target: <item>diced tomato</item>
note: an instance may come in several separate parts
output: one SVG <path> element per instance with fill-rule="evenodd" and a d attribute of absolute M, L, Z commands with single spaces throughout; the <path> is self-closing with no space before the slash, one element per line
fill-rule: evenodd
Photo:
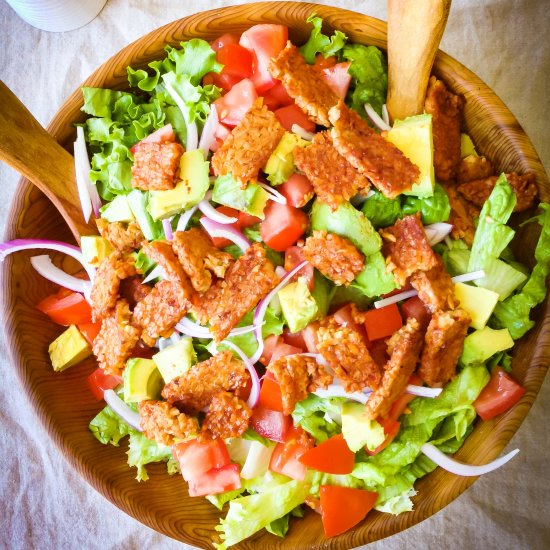
<path fill-rule="evenodd" d="M 350 302 L 336 311 L 333 315 L 334 320 L 341 325 L 349 327 L 355 330 L 361 334 L 365 341 L 365 343 L 369 348 L 371 344 L 367 335 L 364 325 L 357 323 L 353 317 L 352 310 L 352 306 Z"/>
<path fill-rule="evenodd" d="M 74 324 L 92 323 L 92 314 L 91 307 L 82 294 L 65 289 L 61 289 L 58 293 L 48 296 L 36 305 L 36 308 L 50 317 L 55 323 L 66 326 Z"/>
<path fill-rule="evenodd" d="M 267 366 L 270 362 L 274 350 L 280 341 L 280 335 L 271 335 L 264 339 L 264 349 L 261 356 L 260 361 L 263 365 Z"/>
<path fill-rule="evenodd" d="M 342 62 L 329 67 L 324 68 L 321 73 L 323 79 L 338 97 L 344 99 L 347 93 L 351 80 L 351 76 L 348 72 L 351 62 Z"/>
<path fill-rule="evenodd" d="M 309 218 L 305 213 L 294 207 L 270 201 L 264 210 L 265 218 L 260 225 L 260 232 L 262 239 L 267 246 L 279 252 L 283 252 L 290 246 L 296 243 L 299 238 L 303 235 L 307 228 L 309 223 Z"/>
<path fill-rule="evenodd" d="M 365 313 L 365 326 L 369 340 L 372 341 L 390 336 L 402 327 L 403 322 L 397 304 L 392 304 L 379 309 L 372 309 Z"/>
<path fill-rule="evenodd" d="M 294 124 L 298 125 L 308 132 L 315 132 L 315 122 L 311 121 L 305 113 L 296 104 L 292 104 L 278 109 L 273 112 L 281 124 L 287 131 L 291 132 Z"/>
<path fill-rule="evenodd" d="M 285 252 L 285 260 L 284 267 L 287 272 L 291 270 L 306 259 L 303 252 L 303 248 L 296 246 L 289 246 Z M 309 263 L 297 272 L 291 280 L 296 280 L 300 277 L 304 277 L 309 290 L 313 292 L 314 286 L 314 267 Z"/>
<path fill-rule="evenodd" d="M 242 77 L 225 73 L 223 71 L 220 73 L 209 73 L 203 77 L 203 86 L 207 85 L 212 84 L 222 89 L 225 94 L 229 92 L 236 84 L 242 80 Z"/>
<path fill-rule="evenodd" d="M 500 367 L 496 367 L 492 372 L 490 381 L 481 392 L 474 404 L 476 411 L 483 420 L 488 420 L 506 411 L 516 404 L 525 393 L 525 389 Z"/>
<path fill-rule="evenodd" d="M 230 464 L 220 468 L 215 468 L 199 476 L 188 481 L 188 486 L 189 496 L 196 497 L 222 493 L 228 491 L 239 489 L 241 486 L 240 469 L 238 464 Z"/>
<path fill-rule="evenodd" d="M 130 148 L 130 152 L 134 154 L 138 147 L 143 143 L 159 143 L 174 142 L 176 137 L 171 124 L 168 124 L 163 127 L 157 130 L 151 134 L 140 141 Z"/>
<path fill-rule="evenodd" d="M 325 473 L 338 474 L 348 474 L 352 472 L 354 465 L 355 455 L 349 448 L 342 434 L 339 434 L 332 437 L 311 449 L 299 457 L 300 462 L 306 466 Z"/>
<path fill-rule="evenodd" d="M 210 149 L 214 152 L 218 150 L 221 146 L 225 140 L 231 133 L 231 129 L 223 124 L 219 123 L 215 133 L 215 139 Z"/>
<path fill-rule="evenodd" d="M 385 440 L 377 447 L 372 451 L 365 447 L 365 451 L 371 456 L 373 456 L 377 454 L 387 447 L 391 443 L 398 433 L 400 428 L 400 422 L 395 421 L 391 418 L 384 418 L 380 417 L 376 421 L 384 427 L 384 432 L 386 436 Z"/>
<path fill-rule="evenodd" d="M 313 445 L 299 443 L 298 441 L 304 439 L 300 437 L 303 431 L 301 428 L 297 428 L 291 425 L 284 443 L 278 443 L 275 448 L 272 455 L 269 467 L 271 471 L 282 474 L 297 480 L 302 481 L 305 477 L 307 470 L 306 466 L 299 461 L 300 457 L 306 453 Z"/>
<path fill-rule="evenodd" d="M 269 90 L 263 94 L 264 100 L 265 105 L 271 110 L 275 110 L 281 107 L 293 104 L 295 102 L 287 93 L 285 88 L 281 82 L 277 80 L 277 83 Z"/>
<path fill-rule="evenodd" d="M 330 486 L 324 485 L 320 487 L 320 496 L 322 515 L 323 528 L 326 536 L 331 537 L 341 534 L 350 529 L 360 522 L 374 506 L 378 497 L 377 493 L 359 489 L 337 486 Z"/>
<path fill-rule="evenodd" d="M 224 47 L 231 44 L 239 44 L 239 35 L 231 33 L 227 33 L 222 35 L 210 43 L 212 49 L 217 52 Z"/>
<path fill-rule="evenodd" d="M 290 416 L 285 415 L 281 412 L 271 410 L 260 406 L 258 406 L 253 409 L 250 421 L 252 427 L 257 433 L 273 441 L 284 442 L 288 431 L 292 424 Z"/>
<path fill-rule="evenodd" d="M 232 127 L 237 125 L 242 119 L 246 113 L 252 106 L 258 96 L 251 79 L 245 78 L 233 85 L 231 89 L 224 95 L 213 102 L 215 104 L 220 122 Z"/>
<path fill-rule="evenodd" d="M 387 416 L 387 418 L 392 420 L 397 421 L 407 408 L 409 403 L 416 397 L 411 394 L 405 392 L 397 398 L 393 403 Z"/>
<path fill-rule="evenodd" d="M 266 376 L 263 377 L 258 403 L 258 406 L 274 411 L 283 412 L 282 397 L 280 386 L 273 376 Z"/>
<path fill-rule="evenodd" d="M 230 458 L 226 445 L 223 440 L 219 439 L 207 441 L 200 441 L 197 439 L 190 439 L 190 440 L 179 443 L 174 446 L 172 451 L 175 459 L 179 462 L 180 468 L 183 478 L 187 481 L 198 478 L 210 470 L 223 467 L 230 464 Z"/>
<path fill-rule="evenodd" d="M 303 353 L 304 350 L 300 348 L 295 346 L 289 345 L 283 342 L 279 342 L 274 349 L 271 358 L 270 363 L 273 363 L 279 359 L 279 358 L 300 353 Z"/>
<path fill-rule="evenodd" d="M 232 217 L 238 218 L 239 212 L 235 209 L 225 206 L 219 206 L 215 210 L 227 216 Z M 221 237 L 210 237 L 214 245 L 218 248 L 223 248 L 234 243 L 228 239 Z M 230 224 L 226 224 L 228 228 L 240 229 L 238 221 Z"/>
<path fill-rule="evenodd" d="M 241 211 L 239 211 L 238 216 L 238 224 L 241 229 L 243 228 L 250 227 L 259 223 L 263 220 L 257 217 Z"/>
<path fill-rule="evenodd" d="M 302 350 L 306 350 L 306 345 L 301 331 L 297 333 L 291 333 L 288 328 L 285 328 L 282 335 L 284 343 L 290 346 L 298 348 Z"/>
<path fill-rule="evenodd" d="M 314 67 L 320 70 L 327 68 L 332 67 L 337 64 L 338 60 L 336 56 L 330 56 L 325 58 L 323 54 L 320 53 L 316 55 L 315 60 Z"/>
<path fill-rule="evenodd" d="M 314 197 L 314 190 L 313 186 L 307 177 L 302 174 L 295 173 L 285 182 L 278 186 L 278 190 L 287 200 L 287 204 L 299 208 L 303 207 Z"/>
<path fill-rule="evenodd" d="M 113 389 L 122 383 L 122 377 L 105 374 L 104 370 L 100 368 L 96 368 L 87 378 L 88 384 L 93 394 L 98 401 L 104 399 L 104 391 L 108 389 Z"/>
<path fill-rule="evenodd" d="M 317 344 L 317 329 L 315 324 L 310 324 L 304 328 L 301 332 L 306 348 L 307 352 L 312 353 L 318 353 Z"/>
<path fill-rule="evenodd" d="M 238 44 L 227 44 L 218 50 L 217 55 L 218 62 L 223 64 L 224 66 L 221 72 L 233 76 L 239 77 L 240 79 L 247 78 L 252 76 L 252 67 L 253 57 L 250 51 Z"/>
<path fill-rule="evenodd" d="M 133 349 L 130 355 L 131 358 L 140 358 L 151 359 L 152 357 L 158 350 L 157 350 L 146 345 L 140 341 Z"/>
<path fill-rule="evenodd" d="M 288 29 L 285 25 L 269 24 L 259 24 L 250 28 L 242 34 L 240 39 L 239 44 L 253 53 L 253 73 L 252 80 L 258 92 L 263 93 L 273 87 L 277 82 L 271 75 L 268 69 L 271 59 L 276 57 L 285 46 L 288 38 Z"/>
<path fill-rule="evenodd" d="M 405 321 L 410 318 L 415 318 L 423 329 L 426 329 L 431 319 L 431 314 L 430 312 L 422 301 L 417 295 L 405 301 L 401 304 L 401 312 Z"/>
<path fill-rule="evenodd" d="M 368 342 L 367 345 L 369 353 L 374 361 L 382 368 L 386 364 L 389 359 L 389 356 L 387 350 L 387 343 L 385 339 L 380 339 L 373 342 Z"/>
<path fill-rule="evenodd" d="M 83 335 L 90 345 L 92 345 L 94 340 L 98 334 L 101 328 L 101 321 L 96 323 L 85 323 L 77 325 L 77 327 L 81 333 Z"/>

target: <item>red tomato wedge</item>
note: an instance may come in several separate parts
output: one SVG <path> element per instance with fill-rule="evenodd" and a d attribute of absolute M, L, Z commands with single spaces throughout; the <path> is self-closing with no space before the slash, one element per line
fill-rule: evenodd
<path fill-rule="evenodd" d="M 199 476 L 188 481 L 188 486 L 189 496 L 204 496 L 212 494 L 217 494 L 241 488 L 241 482 L 239 465 L 235 464 L 230 464 L 220 468 L 215 468 Z"/>
<path fill-rule="evenodd" d="M 488 420 L 506 411 L 516 404 L 524 394 L 526 390 L 508 374 L 502 368 L 498 367 L 492 370 L 490 381 L 481 392 L 474 404 L 477 414 L 484 420 Z"/>
<path fill-rule="evenodd" d="M 281 390 L 279 383 L 275 380 L 273 376 L 268 376 L 270 371 L 264 376 L 262 381 L 258 403 L 258 406 L 274 411 L 281 412 L 283 411 Z"/>
<path fill-rule="evenodd" d="M 278 343 L 274 349 L 269 363 L 273 363 L 279 359 L 279 358 L 291 355 L 302 353 L 305 351 L 298 347 L 286 344 L 284 341 Z"/>
<path fill-rule="evenodd" d="M 307 352 L 312 353 L 318 353 L 317 344 L 317 328 L 315 324 L 310 324 L 301 331 L 302 337 L 304 341 L 306 348 Z"/>
<path fill-rule="evenodd" d="M 324 67 L 321 73 L 323 79 L 338 97 L 344 99 L 347 93 L 351 80 L 351 75 L 347 72 L 352 62 L 342 62 L 329 67 Z"/>
<path fill-rule="evenodd" d="M 159 143 L 174 142 L 176 137 L 171 124 L 168 124 L 163 127 L 157 130 L 130 148 L 130 151 L 133 155 L 141 143 Z"/>
<path fill-rule="evenodd" d="M 96 323 L 88 323 L 78 324 L 77 327 L 81 333 L 83 335 L 90 345 L 92 345 L 101 328 L 101 321 Z"/>
<path fill-rule="evenodd" d="M 298 209 L 288 205 L 284 205 L 271 201 L 264 210 L 265 218 L 260 225 L 260 232 L 262 239 L 267 246 L 279 252 L 284 252 L 288 247 L 293 245 L 303 235 L 307 228 L 309 223 L 309 218 L 305 213 Z"/>
<path fill-rule="evenodd" d="M 278 109 L 278 108 L 293 104 L 294 100 L 289 96 L 286 90 L 281 82 L 277 80 L 277 83 L 269 90 L 263 94 L 265 104 L 269 109 L 274 110 Z"/>
<path fill-rule="evenodd" d="M 250 420 L 251 425 L 257 433 L 273 441 L 284 442 L 286 438 L 288 430 L 292 426 L 292 422 L 290 416 L 286 416 L 281 412 L 271 410 L 261 406 L 258 406 L 253 409 L 252 416 Z"/>
<path fill-rule="evenodd" d="M 239 212 L 235 209 L 225 206 L 219 206 L 215 210 L 227 216 L 231 217 L 238 218 Z M 210 237 L 214 245 L 218 248 L 223 248 L 234 243 L 228 239 L 221 237 Z M 239 226 L 238 221 L 227 225 L 228 228 L 232 228 L 240 230 Z"/>
<path fill-rule="evenodd" d="M 384 339 L 380 339 L 373 342 L 368 342 L 367 347 L 372 358 L 382 369 L 389 359 L 389 355 L 387 351 L 387 341 Z"/>
<path fill-rule="evenodd" d="M 291 270 L 306 259 L 304 255 L 302 247 L 295 246 L 291 246 L 286 249 L 285 254 L 284 268 L 287 272 Z M 314 288 L 314 266 L 309 263 L 302 268 L 301 268 L 299 272 L 295 274 L 292 280 L 296 280 L 300 277 L 304 277 L 309 290 L 312 291 Z"/>
<path fill-rule="evenodd" d="M 293 124 L 296 124 L 309 132 L 315 132 L 315 123 L 309 119 L 305 113 L 296 104 L 292 104 L 278 109 L 273 112 L 281 124 L 287 131 L 291 132 Z"/>
<path fill-rule="evenodd" d="M 309 450 L 299 457 L 299 461 L 306 466 L 325 473 L 336 474 L 348 474 L 352 472 L 354 465 L 354 461 L 355 455 L 349 448 L 342 434 L 338 434 L 321 443 L 320 445 Z"/>
<path fill-rule="evenodd" d="M 352 309 L 352 305 L 348 303 L 336 311 L 333 315 L 335 321 L 341 325 L 349 327 L 355 330 L 361 334 L 365 340 L 365 344 L 369 347 L 371 346 L 367 333 L 363 324 L 357 323 L 353 316 Z"/>
<path fill-rule="evenodd" d="M 61 325 L 68 326 L 73 324 L 77 325 L 92 322 L 92 314 L 91 307 L 82 294 L 64 289 L 61 289 L 58 293 L 48 296 L 36 305 L 36 308 L 47 315 L 56 323 Z"/>
<path fill-rule="evenodd" d="M 302 481 L 305 477 L 307 471 L 307 467 L 299 461 L 300 457 L 304 454 L 311 448 L 312 444 L 302 444 L 298 442 L 303 432 L 302 428 L 297 428 L 291 425 L 284 443 L 278 443 L 275 448 L 272 455 L 269 467 L 271 471 L 282 474 L 297 480 Z"/>
<path fill-rule="evenodd" d="M 236 126 L 242 119 L 246 113 L 252 106 L 258 95 L 251 80 L 246 77 L 234 85 L 226 94 L 219 98 L 214 102 L 220 122 L 231 127 Z"/>
<path fill-rule="evenodd" d="M 250 227 L 259 223 L 263 220 L 257 217 L 241 211 L 239 211 L 238 216 L 238 224 L 240 228 Z"/>
<path fill-rule="evenodd" d="M 301 331 L 297 333 L 292 333 L 286 328 L 285 328 L 282 335 L 284 343 L 290 346 L 298 348 L 305 351 L 307 347 Z"/>
<path fill-rule="evenodd" d="M 221 123 L 219 123 L 215 133 L 215 140 L 211 147 L 212 151 L 214 152 L 218 150 L 225 140 L 231 133 L 231 128 L 228 127 Z"/>
<path fill-rule="evenodd" d="M 369 340 L 372 341 L 390 336 L 400 328 L 402 327 L 403 323 L 397 304 L 392 304 L 379 309 L 372 309 L 365 313 L 365 326 Z"/>
<path fill-rule="evenodd" d="M 265 366 L 269 365 L 274 350 L 278 344 L 280 340 L 280 335 L 271 335 L 264 339 L 264 349 L 261 356 L 260 361 Z"/>
<path fill-rule="evenodd" d="M 431 314 L 423 302 L 417 295 L 401 303 L 401 312 L 405 321 L 410 318 L 415 318 L 423 329 L 426 329 L 431 319 Z"/>
<path fill-rule="evenodd" d="M 187 481 L 193 480 L 199 478 L 208 471 L 221 468 L 230 464 L 230 457 L 226 446 L 223 440 L 218 439 L 209 441 L 200 442 L 195 438 L 190 440 L 176 444 L 173 448 L 173 454 L 176 460 L 178 460 L 183 478 Z"/>
<path fill-rule="evenodd" d="M 313 186 L 307 177 L 303 174 L 293 173 L 287 181 L 280 185 L 279 185 L 277 190 L 287 199 L 287 204 L 299 208 L 303 207 L 314 197 L 314 190 Z"/>
<path fill-rule="evenodd" d="M 256 89 L 260 94 L 265 92 L 274 86 L 277 82 L 270 74 L 268 68 L 271 59 L 276 57 L 285 46 L 288 38 L 288 29 L 285 25 L 269 24 L 259 24 L 253 26 L 243 33 L 240 39 L 239 44 L 252 52 L 254 58 L 253 65 L 253 72 L 252 81 Z"/>
<path fill-rule="evenodd" d="M 122 383 L 122 377 L 105 374 L 102 368 L 96 368 L 87 378 L 88 385 L 93 394 L 98 401 L 103 400 L 104 396 L 104 391 L 108 389 L 113 389 Z"/>
<path fill-rule="evenodd" d="M 350 529 L 360 522 L 374 506 L 378 497 L 377 493 L 353 488 L 334 486 L 327 486 L 325 485 L 320 487 L 320 496 L 322 519 L 325 536 L 330 537 L 338 535 Z"/>
<path fill-rule="evenodd" d="M 377 418 L 377 422 L 384 428 L 384 432 L 386 436 L 385 440 L 377 447 L 372 451 L 365 447 L 365 451 L 371 456 L 376 455 L 388 446 L 398 434 L 400 427 L 400 422 L 395 421 L 391 418 L 382 418 Z"/>
<path fill-rule="evenodd" d="M 231 33 L 227 33 L 222 35 L 215 40 L 210 43 L 212 49 L 217 52 L 224 47 L 230 44 L 239 44 L 239 35 Z"/>
<path fill-rule="evenodd" d="M 220 48 L 217 53 L 217 61 L 224 65 L 224 66 L 220 74 L 225 74 L 239 78 L 240 79 L 252 77 L 252 67 L 253 57 L 250 51 L 238 44 L 227 44 Z"/>

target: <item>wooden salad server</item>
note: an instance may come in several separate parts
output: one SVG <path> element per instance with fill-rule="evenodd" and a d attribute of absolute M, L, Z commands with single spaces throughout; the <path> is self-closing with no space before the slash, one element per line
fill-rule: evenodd
<path fill-rule="evenodd" d="M 80 243 L 80 235 L 97 234 L 97 228 L 93 219 L 86 223 L 82 214 L 76 182 L 73 156 L 64 149 L 39 123 L 30 112 L 4 83 L 0 79 L 0 160 L 5 162 L 34 184 L 50 199 L 67 223 L 76 240 Z"/>
<path fill-rule="evenodd" d="M 423 113 L 425 95 L 432 67 L 446 25 L 452 0 L 388 0 L 388 55 L 389 83 L 387 103 L 388 112 L 392 121 Z"/>

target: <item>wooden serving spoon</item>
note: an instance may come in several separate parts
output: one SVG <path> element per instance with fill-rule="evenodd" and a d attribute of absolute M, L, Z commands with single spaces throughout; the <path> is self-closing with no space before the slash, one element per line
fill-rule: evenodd
<path fill-rule="evenodd" d="M 391 120 L 402 120 L 406 117 L 422 113 L 426 91 L 432 67 L 449 15 L 451 0 L 388 0 L 388 54 L 389 84 L 387 106 Z"/>
<path fill-rule="evenodd" d="M 83 219 L 76 183 L 73 156 L 57 143 L 53 137 L 46 131 L 6 85 L 0 79 L 0 160 L 5 162 L 33 183 L 50 199 L 67 223 L 76 240 L 80 243 L 80 235 L 98 234 L 93 218 L 88 224 Z"/>

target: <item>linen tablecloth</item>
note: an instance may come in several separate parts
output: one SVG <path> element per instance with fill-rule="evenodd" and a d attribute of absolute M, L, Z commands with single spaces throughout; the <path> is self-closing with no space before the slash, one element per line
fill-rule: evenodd
<path fill-rule="evenodd" d="M 65 461 L 35 417 L 11 366 L 3 335 L 0 344 L 0 495 L 2 502 L 0 517 L 0 547 L 12 549 L 138 549 L 147 548 L 178 549 L 191 548 L 152 531 L 120 511 L 85 483 Z M 550 490 L 549 457 L 550 376 L 546 381 L 528 417 L 507 448 L 520 447 L 521 453 L 501 470 L 482 477 L 473 487 L 438 514 L 405 532 L 369 546 L 369 550 L 416 548 L 457 550 L 474 549 L 541 549 L 550 547 Z M 95 20 L 78 30 L 57 34 L 36 30 L 21 20 L 5 2 L 0 2 L 0 77 L 21 99 L 42 124 L 46 125 L 66 97 L 99 65 L 122 47 L 156 27 L 197 11 L 230 4 L 217 0 L 149 0 L 110 0 Z M 550 20 L 548 2 L 533 0 L 454 0 L 442 48 L 475 72 L 505 101 L 531 138 L 546 167 L 550 172 L 550 140 L 548 136 L 550 105 L 550 42 L 548 35 Z M 9 204 L 17 189 L 18 175 L 3 164 L 0 168 L 0 223 L 3 235 Z M 355 1 L 333 0 L 327 3 L 386 19 L 386 0 Z"/>

